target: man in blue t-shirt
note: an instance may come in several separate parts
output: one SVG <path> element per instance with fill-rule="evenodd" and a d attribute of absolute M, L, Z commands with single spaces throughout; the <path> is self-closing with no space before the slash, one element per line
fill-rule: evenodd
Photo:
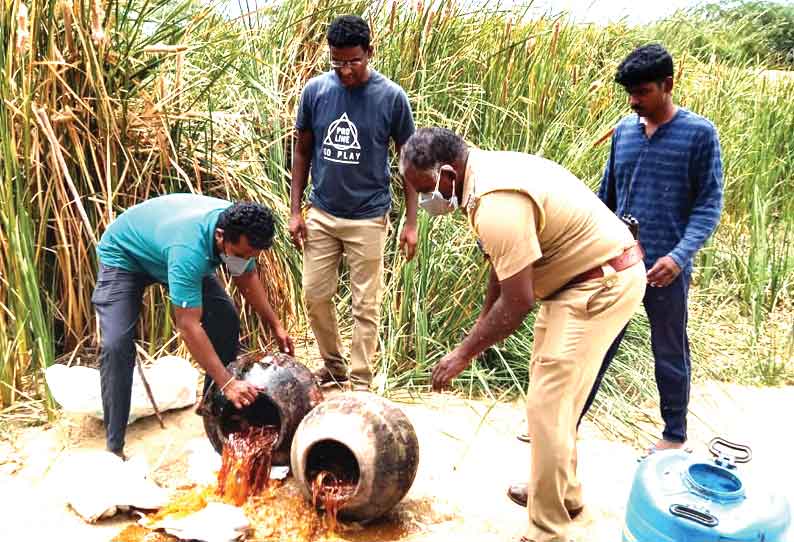
<path fill-rule="evenodd" d="M 333 298 L 338 287 L 338 269 L 342 254 L 346 256 L 350 271 L 354 325 L 350 357 L 350 379 L 356 389 L 368 389 L 372 379 L 371 362 L 377 347 L 384 250 L 389 226 L 388 215 L 391 205 L 389 161 L 389 140 L 394 141 L 396 154 L 414 131 L 412 113 L 406 94 L 399 86 L 367 65 L 373 52 L 368 24 L 358 16 L 342 16 L 332 21 L 327 33 L 332 70 L 310 80 L 303 91 L 296 120 L 297 137 L 292 168 L 290 233 L 293 243 L 304 252 L 303 286 L 308 315 L 325 366 L 316 373 L 319 383 L 348 382 L 348 369 L 339 334 Z M 400 245 L 409 260 L 413 257 L 417 241 L 416 224 L 417 193 L 405 184 L 406 222 L 400 236 Z M 301 207 L 310 169 L 312 184 L 309 209 L 304 220 Z"/>
<path fill-rule="evenodd" d="M 167 285 L 177 327 L 191 354 L 206 371 L 204 390 L 214 381 L 226 397 L 239 409 L 251 404 L 257 398 L 258 390 L 247 382 L 235 379 L 225 367 L 237 357 L 240 323 L 237 309 L 216 276 L 216 269 L 222 262 L 246 300 L 269 325 L 282 352 L 293 353 L 292 341 L 268 302 L 256 269 L 256 259 L 262 251 L 271 248 L 274 232 L 274 221 L 270 209 L 255 203 L 232 203 L 224 200 L 192 194 L 173 194 L 151 199 L 128 209 L 109 225 L 98 245 L 99 272 L 92 300 L 98 316 L 101 335 L 100 372 L 107 449 L 123 458 L 124 441 L 129 414 L 135 357 L 135 335 L 144 289 L 155 282 Z"/>

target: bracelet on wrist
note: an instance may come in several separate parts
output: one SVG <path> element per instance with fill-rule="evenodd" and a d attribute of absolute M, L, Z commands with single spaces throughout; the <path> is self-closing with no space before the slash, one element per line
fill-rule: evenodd
<path fill-rule="evenodd" d="M 223 393 L 225 389 L 235 378 L 235 377 L 236 376 L 232 375 L 220 389 L 221 393 Z"/>

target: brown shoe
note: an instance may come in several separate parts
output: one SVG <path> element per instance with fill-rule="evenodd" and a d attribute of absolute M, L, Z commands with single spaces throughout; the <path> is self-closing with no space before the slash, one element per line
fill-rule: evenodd
<path fill-rule="evenodd" d="M 515 484 L 508 487 L 507 496 L 515 503 L 524 508 L 527 506 L 528 494 L 528 484 Z M 568 511 L 571 521 L 575 519 L 584 511 L 584 506 L 576 509 Z"/>
<path fill-rule="evenodd" d="M 347 375 L 339 375 L 332 373 L 327 367 L 323 367 L 313 373 L 315 379 L 318 383 L 321 386 L 332 383 L 336 384 L 340 386 L 347 383 L 348 379 Z"/>
<path fill-rule="evenodd" d="M 572 510 L 568 510 L 569 515 L 571 519 L 571 520 L 575 520 L 577 517 L 581 515 L 584 509 L 583 505 L 582 507 Z"/>
<path fill-rule="evenodd" d="M 528 498 L 528 484 L 516 484 L 512 485 L 508 488 L 507 495 L 513 502 L 522 507 L 526 507 Z"/>

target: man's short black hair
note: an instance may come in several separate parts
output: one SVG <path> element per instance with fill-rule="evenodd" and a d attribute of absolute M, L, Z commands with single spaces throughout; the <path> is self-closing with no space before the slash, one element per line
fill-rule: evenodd
<path fill-rule="evenodd" d="M 418 129 L 406 142 L 402 147 L 400 165 L 401 171 L 404 171 L 406 166 L 411 165 L 416 169 L 422 171 L 435 170 L 443 164 L 450 164 L 466 156 L 467 146 L 462 138 L 450 130 L 438 127 L 431 127 Z"/>
<path fill-rule="evenodd" d="M 327 35 L 327 40 L 330 46 L 337 48 L 344 48 L 360 46 L 366 51 L 370 50 L 371 37 L 369 25 L 363 18 L 353 15 L 345 15 L 337 18 L 332 22 L 328 28 Z"/>
<path fill-rule="evenodd" d="M 224 240 L 233 243 L 237 243 L 241 235 L 245 235 L 252 248 L 260 250 L 269 249 L 272 245 L 275 227 L 273 214 L 270 209 L 260 204 L 251 202 L 237 202 L 221 212 L 216 227 L 222 229 Z"/>
<path fill-rule="evenodd" d="M 667 50 L 661 44 L 649 44 L 640 47 L 631 52 L 621 63 L 617 69 L 615 77 L 615 81 L 626 88 L 636 85 L 652 82 L 660 82 L 674 74 L 673 59 Z"/>

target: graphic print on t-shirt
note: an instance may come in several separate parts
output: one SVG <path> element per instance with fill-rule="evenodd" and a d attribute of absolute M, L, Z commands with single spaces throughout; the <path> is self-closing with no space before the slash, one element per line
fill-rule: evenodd
<path fill-rule="evenodd" d="M 343 113 L 341 116 L 330 124 L 325 138 L 323 142 L 322 154 L 324 159 L 334 162 L 346 164 L 359 164 L 361 153 L 361 147 L 358 140 L 358 131 L 356 126 L 348 118 L 347 113 Z"/>

